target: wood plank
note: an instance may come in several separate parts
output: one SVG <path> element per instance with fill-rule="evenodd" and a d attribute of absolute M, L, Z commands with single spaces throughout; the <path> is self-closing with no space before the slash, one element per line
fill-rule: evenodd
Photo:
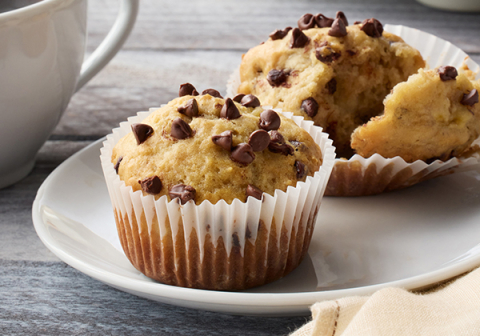
<path fill-rule="evenodd" d="M 456 13 L 437 10 L 422 5 L 413 0 L 368 0 L 323 2 L 307 0 L 287 1 L 265 0 L 261 1 L 247 0 L 240 2 L 232 0 L 205 0 L 199 1 L 179 0 L 170 2 L 154 0 L 141 0 L 140 12 L 134 32 L 125 47 L 129 49 L 198 49 L 245 50 L 268 38 L 269 33 L 275 29 L 296 25 L 297 20 L 306 12 L 314 13 L 321 12 L 328 16 L 334 16 L 337 10 L 341 10 L 345 12 L 350 22 L 375 17 L 383 23 L 400 24 L 424 30 L 456 44 L 468 53 L 480 52 L 480 13 Z M 90 51 L 98 44 L 110 27 L 118 9 L 117 0 L 99 0 L 90 2 L 90 32 L 88 46 Z"/>
<path fill-rule="evenodd" d="M 173 335 L 242 335 L 247 336 L 286 335 L 306 322 L 306 318 L 302 317 L 271 318 L 240 316 L 235 316 L 177 307 L 148 300 L 119 291 L 89 277 L 61 262 L 0 261 L 0 298 L 0 328 L 2 334 L 17 335 Z"/>
<path fill-rule="evenodd" d="M 241 52 L 235 51 L 153 51 L 125 50 L 120 53 L 106 68 L 85 87 L 74 96 L 66 112 L 55 131 L 54 135 L 95 135 L 99 137 L 108 133 L 121 122 L 137 112 L 165 103 L 178 96 L 178 89 L 181 83 L 190 82 L 195 85 L 200 92 L 207 88 L 214 88 L 225 94 L 226 83 L 230 74 L 239 64 L 241 57 Z"/>
<path fill-rule="evenodd" d="M 108 133 L 121 122 L 137 112 L 165 103 L 178 96 L 178 88 L 181 83 L 191 82 L 200 90 L 208 88 L 214 88 L 225 94 L 225 86 L 231 73 L 237 68 L 240 62 L 242 51 L 219 51 L 197 50 L 188 51 L 172 50 L 157 51 L 153 50 L 123 50 L 117 56 L 102 72 L 73 97 L 68 108 L 54 132 L 55 138 L 64 139 L 68 136 L 86 136 L 92 139 L 100 137 Z M 476 54 L 471 58 L 480 63 L 480 55 Z"/>
<path fill-rule="evenodd" d="M 41 149 L 37 157 L 37 161 L 34 170 L 26 178 L 14 185 L 0 190 L 0 260 L 56 261 L 59 259 L 45 247 L 38 237 L 33 227 L 31 211 L 36 192 L 47 176 L 62 162 L 74 153 L 91 143 L 91 141 L 48 141 Z M 3 282 L 0 276 L 0 284 Z"/>

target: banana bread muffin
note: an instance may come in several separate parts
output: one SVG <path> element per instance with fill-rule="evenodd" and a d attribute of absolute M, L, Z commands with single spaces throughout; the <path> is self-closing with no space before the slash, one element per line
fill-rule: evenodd
<path fill-rule="evenodd" d="M 114 214 L 121 245 L 131 263 L 146 276 L 166 284 L 186 287 L 219 290 L 238 290 L 269 283 L 284 276 L 297 267 L 307 253 L 320 205 L 335 159 L 334 149 L 328 135 L 310 121 L 260 107 L 260 100 L 250 94 L 224 100 L 216 90 L 206 90 L 200 95 L 190 83 L 181 86 L 179 97 L 159 109 L 143 112 L 123 123 L 108 136 L 102 149 L 101 161 L 113 207 Z"/>
<path fill-rule="evenodd" d="M 350 157 L 353 153 L 350 144 L 350 137 L 355 128 L 382 112 L 384 98 L 397 83 L 405 81 L 420 68 L 424 67 L 425 63 L 418 51 L 407 44 L 399 37 L 384 31 L 380 22 L 374 18 L 349 26 L 347 20 L 342 12 L 338 12 L 336 18 L 328 18 L 321 14 L 305 14 L 298 22 L 298 28 L 273 31 L 268 41 L 249 50 L 243 57 L 240 67 L 240 80 L 239 93 L 256 95 L 265 104 L 288 111 L 312 120 L 326 131 L 334 141 L 338 157 Z"/>

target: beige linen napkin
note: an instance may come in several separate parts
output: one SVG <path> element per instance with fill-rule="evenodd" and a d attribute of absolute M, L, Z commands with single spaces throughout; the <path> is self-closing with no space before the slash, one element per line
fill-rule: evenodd
<path fill-rule="evenodd" d="M 384 335 L 388 336 L 403 335 L 428 336 L 433 335 L 480 336 L 480 267 L 466 275 L 444 286 L 436 287 L 426 292 L 415 294 L 399 288 L 386 288 L 378 291 L 369 297 L 349 297 L 336 300 L 316 303 L 311 307 L 312 315 L 312 320 L 290 336 L 345 336 Z"/>

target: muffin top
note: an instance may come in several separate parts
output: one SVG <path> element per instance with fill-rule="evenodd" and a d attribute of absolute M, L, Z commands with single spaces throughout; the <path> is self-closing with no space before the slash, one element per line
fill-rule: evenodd
<path fill-rule="evenodd" d="M 283 109 L 312 120 L 326 131 L 334 141 L 337 154 L 342 157 L 350 157 L 353 153 L 350 143 L 351 134 L 355 128 L 383 111 L 383 99 L 397 83 L 404 81 L 425 64 L 419 52 L 407 44 L 399 37 L 384 31 L 379 20 L 371 19 L 349 26 L 347 20 L 342 12 L 338 12 L 335 19 L 319 15 L 305 14 L 298 22 L 298 28 L 273 31 L 268 41 L 249 50 L 243 57 L 240 69 L 241 84 L 238 89 L 239 93 L 256 95 L 264 104 Z"/>
<path fill-rule="evenodd" d="M 418 160 L 431 161 L 437 159 L 445 161 L 452 157 L 461 155 L 480 134 L 480 106 L 478 99 L 479 81 L 472 81 L 468 78 L 469 72 L 459 74 L 454 67 L 444 66 L 433 70 L 423 71 L 411 76 L 407 81 L 394 87 L 393 91 L 385 100 L 385 110 L 383 115 L 372 119 L 366 124 L 356 129 L 352 136 L 352 146 L 358 154 L 364 157 L 368 157 L 376 153 L 388 158 L 399 156 L 409 163 Z"/>
<path fill-rule="evenodd" d="M 305 181 L 306 176 L 312 176 L 319 168 L 322 162 L 322 152 L 310 135 L 293 121 L 274 111 L 262 109 L 257 98 L 250 95 L 224 99 L 214 90 L 205 90 L 201 96 L 190 84 L 183 84 L 180 90 L 181 97 L 177 98 L 155 111 L 140 124 L 132 124 L 132 132 L 123 137 L 113 149 L 112 161 L 120 178 L 135 191 L 142 190 L 144 195 L 153 194 L 156 199 L 166 194 L 169 199 L 178 197 L 183 205 L 192 198 L 197 205 L 206 200 L 214 204 L 223 199 L 229 204 L 236 198 L 245 201 L 249 195 L 261 199 L 262 192 L 273 195 L 276 188 L 285 192 L 288 186 L 295 186 L 298 181 Z"/>

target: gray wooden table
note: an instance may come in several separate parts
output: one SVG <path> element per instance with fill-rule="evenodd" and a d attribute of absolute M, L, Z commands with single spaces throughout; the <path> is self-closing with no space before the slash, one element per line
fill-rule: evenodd
<path fill-rule="evenodd" d="M 249 48 L 268 38 L 268 34 L 275 29 L 295 24 L 299 17 L 307 12 L 315 13 L 320 12 L 332 17 L 337 10 L 344 10 L 350 22 L 376 16 L 382 23 L 401 24 L 427 31 L 452 42 L 466 51 L 475 61 L 480 62 L 480 14 L 449 13 L 427 8 L 411 0 L 387 0 L 289 1 L 175 0 L 141 0 L 141 9 L 135 29 L 123 49 L 109 65 L 74 97 L 56 130 L 41 150 L 34 170 L 27 178 L 15 185 L 0 191 L 0 335 L 75 335 L 79 334 L 118 335 L 286 335 L 307 321 L 306 317 L 276 318 L 240 317 L 183 308 L 153 302 L 119 291 L 90 278 L 60 261 L 41 243 L 34 230 L 31 218 L 31 206 L 38 188 L 51 171 L 72 154 L 106 134 L 121 121 L 141 110 L 167 102 L 177 95 L 179 83 L 191 82 L 201 90 L 211 87 L 225 93 L 225 84 L 231 71 L 238 65 L 241 55 Z M 118 9 L 117 0 L 90 0 L 88 53 L 92 51 L 109 29 Z"/>

